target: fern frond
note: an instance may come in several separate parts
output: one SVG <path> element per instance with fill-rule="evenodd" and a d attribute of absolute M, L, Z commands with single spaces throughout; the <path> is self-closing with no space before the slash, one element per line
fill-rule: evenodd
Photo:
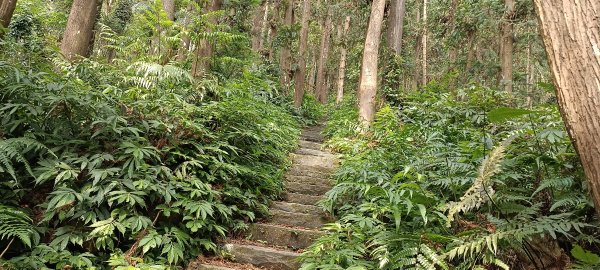
<path fill-rule="evenodd" d="M 32 223 L 33 221 L 26 213 L 18 209 L 4 205 L 0 205 L 0 240 L 9 239 L 15 237 L 19 239 L 24 244 L 29 247 L 38 243 L 40 238 Z"/>
<path fill-rule="evenodd" d="M 10 174 L 13 179 L 17 180 L 14 164 L 15 161 L 21 163 L 29 174 L 33 177 L 33 173 L 29 164 L 24 154 L 31 151 L 37 151 L 44 150 L 50 153 L 52 152 L 47 147 L 33 139 L 25 137 L 21 137 L 17 138 L 13 138 L 0 140 L 0 172 L 5 172 Z"/>

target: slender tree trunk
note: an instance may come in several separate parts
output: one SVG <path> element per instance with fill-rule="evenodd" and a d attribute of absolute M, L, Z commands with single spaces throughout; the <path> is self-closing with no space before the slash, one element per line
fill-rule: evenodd
<path fill-rule="evenodd" d="M 311 67 L 308 80 L 308 88 L 311 94 L 316 94 L 315 90 L 316 78 L 317 71 L 316 48 L 312 49 L 314 50 L 310 50 L 313 52 L 311 58 L 310 65 Z"/>
<path fill-rule="evenodd" d="M 405 12 L 405 0 L 391 0 L 390 8 L 388 32 L 387 32 L 389 48 L 397 55 L 401 55 L 403 31 Z"/>
<path fill-rule="evenodd" d="M 299 47 L 298 60 L 298 72 L 295 73 L 295 87 L 294 104 L 297 108 L 301 107 L 304 94 L 305 85 L 306 67 L 306 49 L 308 37 L 308 31 L 310 15 L 310 0 L 304 0 L 303 7 L 303 12 L 301 22 L 301 27 Z"/>
<path fill-rule="evenodd" d="M 167 15 L 167 18 L 172 21 L 176 20 L 175 19 L 175 11 L 176 13 L 175 4 L 175 0 L 162 0 L 163 7 Z"/>
<path fill-rule="evenodd" d="M 261 22 L 259 43 L 257 52 L 258 51 L 262 54 L 265 47 L 264 48 L 264 43 L 267 38 L 268 32 L 268 22 L 270 7 L 270 0 L 267 0 L 265 4 L 265 10 L 264 15 Z"/>
<path fill-rule="evenodd" d="M 16 8 L 17 0 L 2 0 L 4 1 L 0 1 L 0 25 L 6 29 L 9 25 L 15 9 Z"/>
<path fill-rule="evenodd" d="M 346 16 L 343 30 L 341 39 L 342 39 L 341 47 L 340 52 L 340 61 L 338 71 L 338 78 L 337 89 L 336 104 L 338 104 L 342 101 L 343 97 L 345 79 L 345 75 L 347 56 L 347 35 L 349 30 L 351 17 L 350 16 Z"/>
<path fill-rule="evenodd" d="M 210 60 L 213 54 L 213 45 L 207 40 L 200 40 L 197 46 L 195 54 L 195 58 L 192 67 L 192 75 L 197 78 L 204 76 L 205 72 L 210 68 Z M 213 0 L 206 8 L 207 13 L 212 12 L 218 11 L 222 7 L 223 0 Z M 212 16 L 209 20 L 210 24 L 214 25 L 218 23 L 218 19 L 216 16 Z M 211 27 L 205 31 L 212 32 Z"/>
<path fill-rule="evenodd" d="M 422 60 L 422 45 L 423 33 L 418 33 L 420 34 L 417 34 L 415 43 L 414 48 L 414 64 L 411 89 L 413 90 L 417 90 L 419 88 L 421 80 L 421 75 L 422 67 L 418 67 Z M 421 10 L 417 8 L 416 15 L 416 21 L 420 21 L 421 19 Z"/>
<path fill-rule="evenodd" d="M 423 0 L 423 26 L 422 49 L 422 85 L 426 85 L 428 81 L 427 58 L 427 45 L 428 37 L 427 20 L 428 22 L 427 13 L 428 0 Z"/>
<path fill-rule="evenodd" d="M 318 101 L 324 104 L 327 102 L 327 97 L 328 89 L 325 83 L 325 71 L 329 54 L 330 41 L 332 26 L 332 8 L 328 7 L 324 28 L 321 41 L 320 55 L 317 69 L 317 73 L 315 89 L 316 95 Z"/>
<path fill-rule="evenodd" d="M 286 91 L 289 87 L 291 79 L 291 57 L 290 44 L 286 43 L 287 44 L 283 44 L 281 49 L 280 56 L 280 66 L 282 75 L 281 76 L 281 83 Z M 287 30 L 293 25 L 294 21 L 294 0 L 287 0 L 285 9 L 285 13 L 284 24 Z"/>
<path fill-rule="evenodd" d="M 580 158 L 597 214 L 600 216 L 600 73 L 600 29 L 598 19 L 600 15 L 600 2 L 596 0 L 534 0 L 549 61 L 556 89 L 559 107 L 567 129 Z"/>
<path fill-rule="evenodd" d="M 178 49 L 177 58 L 178 61 L 181 62 L 185 61 L 189 52 L 191 44 L 191 40 L 189 34 L 189 26 L 191 22 L 189 14 L 184 16 L 182 24 L 184 31 L 180 48 Z M 191 14 L 194 10 L 194 6 L 195 5 L 191 4 L 187 6 L 187 12 Z"/>
<path fill-rule="evenodd" d="M 502 22 L 501 31 L 502 37 L 501 54 L 501 84 L 506 92 L 512 92 L 513 90 L 513 45 L 513 26 L 512 21 L 515 15 L 515 0 L 505 0 L 505 11 Z"/>
<path fill-rule="evenodd" d="M 266 9 L 268 5 L 268 1 L 267 0 L 263 0 L 262 4 L 258 7 L 254 16 L 252 25 L 251 34 L 252 38 L 251 42 L 251 46 L 253 51 L 258 52 L 260 51 L 259 48 L 262 36 L 261 37 L 262 31 L 262 27 L 261 29 L 263 19 L 266 13 Z"/>
<path fill-rule="evenodd" d="M 77 57 L 88 57 L 90 52 L 89 48 L 90 41 L 93 35 L 94 24 L 96 20 L 97 6 L 97 0 L 74 0 L 71 9 L 61 46 L 61 52 L 69 61 L 73 61 L 77 59 Z"/>
<path fill-rule="evenodd" d="M 359 113 L 359 119 L 361 123 L 363 133 L 370 126 L 374 118 L 375 110 L 375 99 L 377 90 L 378 70 L 378 54 L 379 50 L 382 26 L 386 1 L 384 0 L 373 0 L 371 8 L 371 12 L 365 42 L 362 61 L 360 82 L 358 91 Z"/>

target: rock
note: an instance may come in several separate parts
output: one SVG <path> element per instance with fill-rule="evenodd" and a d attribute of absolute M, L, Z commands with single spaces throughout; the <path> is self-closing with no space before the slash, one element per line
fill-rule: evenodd
<path fill-rule="evenodd" d="M 311 195 L 315 196 L 319 196 L 323 195 L 331 189 L 331 187 L 327 185 L 313 185 L 305 183 L 291 182 L 284 182 L 284 187 L 286 191 L 296 193 Z"/>
<path fill-rule="evenodd" d="M 281 270 L 296 270 L 301 266 L 295 259 L 300 255 L 294 252 L 277 250 L 263 247 L 229 243 L 224 246 L 227 251 L 233 255 L 235 262 L 244 263 L 248 263 L 260 267 Z"/>
<path fill-rule="evenodd" d="M 321 150 L 322 146 L 321 144 L 310 141 L 302 140 L 301 139 L 299 143 L 301 148 L 306 148 L 316 150 Z"/>
<path fill-rule="evenodd" d="M 322 157 L 310 155 L 292 154 L 293 163 L 296 165 L 313 167 L 317 167 L 331 169 L 336 166 L 338 161 L 336 157 Z"/>
<path fill-rule="evenodd" d="M 290 212 L 285 211 L 276 209 L 270 209 L 271 219 L 271 223 L 280 224 L 290 226 L 306 228 L 313 229 L 318 229 L 330 221 L 326 216 L 318 214 L 309 214 Z"/>
<path fill-rule="evenodd" d="M 332 173 L 333 175 L 334 170 L 332 167 L 316 166 L 307 165 L 299 164 L 294 164 L 288 172 L 288 174 L 294 175 L 307 176 L 313 176 L 321 178 L 328 178 Z"/>
<path fill-rule="evenodd" d="M 264 242 L 271 245 L 288 247 L 294 249 L 302 249 L 309 246 L 318 238 L 325 233 L 319 231 L 285 227 L 272 224 L 258 223 L 260 224 L 253 224 L 249 231 L 249 240 Z"/>
<path fill-rule="evenodd" d="M 296 154 L 308 155 L 312 156 L 323 157 L 336 158 L 337 156 L 328 152 L 315 149 L 307 148 L 301 148 L 295 151 Z"/>
<path fill-rule="evenodd" d="M 234 270 L 236 269 L 226 267 L 216 266 L 204 264 L 201 264 L 194 267 L 195 268 L 188 267 L 187 270 Z"/>
<path fill-rule="evenodd" d="M 317 206 L 300 204 L 287 202 L 273 202 L 271 205 L 271 209 L 276 209 L 289 212 L 301 213 L 310 214 L 322 214 L 323 210 Z"/>
<path fill-rule="evenodd" d="M 311 176 L 295 175 L 287 174 L 289 175 L 285 175 L 285 181 L 289 182 L 298 183 L 304 183 L 314 185 L 323 185 L 332 187 L 333 186 L 335 181 L 333 179 L 327 178 L 323 178 L 315 176 Z"/>
<path fill-rule="evenodd" d="M 283 198 L 284 198 L 286 202 L 301 204 L 309 205 L 313 205 L 317 204 L 317 202 L 325 198 L 323 197 L 325 196 L 318 196 L 303 194 L 291 192 L 287 192 L 283 194 Z"/>

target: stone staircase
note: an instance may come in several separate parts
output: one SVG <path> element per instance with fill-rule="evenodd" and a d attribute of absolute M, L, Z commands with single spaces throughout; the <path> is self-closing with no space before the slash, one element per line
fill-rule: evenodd
<path fill-rule="evenodd" d="M 211 263 L 198 263 L 189 265 L 188 270 L 231 270 L 254 269 L 289 270 L 299 270 L 300 264 L 295 260 L 299 255 L 298 251 L 307 247 L 324 232 L 319 230 L 324 224 L 333 221 L 315 205 L 332 186 L 331 175 L 337 164 L 337 157 L 322 148 L 323 137 L 320 133 L 322 126 L 314 126 L 306 129 L 302 132 L 299 149 L 292 156 L 293 160 L 292 167 L 285 175 L 283 201 L 273 202 L 269 210 L 271 218 L 263 223 L 252 224 L 245 240 L 241 241 L 230 241 L 223 246 L 232 256 L 232 262 L 215 264 Z"/>

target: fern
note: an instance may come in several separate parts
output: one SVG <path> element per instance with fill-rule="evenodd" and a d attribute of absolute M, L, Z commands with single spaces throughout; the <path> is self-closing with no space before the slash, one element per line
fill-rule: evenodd
<path fill-rule="evenodd" d="M 0 240 L 17 238 L 24 244 L 29 247 L 39 244 L 40 237 L 38 233 L 35 229 L 32 223 L 32 219 L 24 212 L 18 209 L 4 205 L 0 205 Z"/>
<path fill-rule="evenodd" d="M 454 216 L 459 213 L 465 213 L 478 208 L 483 204 L 487 202 L 489 198 L 494 192 L 494 191 L 490 184 L 492 177 L 500 171 L 500 163 L 505 155 L 505 151 L 509 141 L 505 141 L 493 150 L 480 166 L 478 176 L 473 184 L 465 193 L 461 198 L 459 202 L 451 202 L 447 205 L 448 210 L 446 227 L 450 227 L 454 220 Z"/>
<path fill-rule="evenodd" d="M 27 159 L 24 155 L 25 154 L 31 151 L 45 150 L 51 153 L 47 147 L 33 139 L 25 137 L 18 138 L 13 138 L 0 140 L 0 173 L 3 172 L 10 174 L 13 179 L 17 180 L 14 161 L 21 163 L 29 174 L 33 177 L 33 172 Z"/>

